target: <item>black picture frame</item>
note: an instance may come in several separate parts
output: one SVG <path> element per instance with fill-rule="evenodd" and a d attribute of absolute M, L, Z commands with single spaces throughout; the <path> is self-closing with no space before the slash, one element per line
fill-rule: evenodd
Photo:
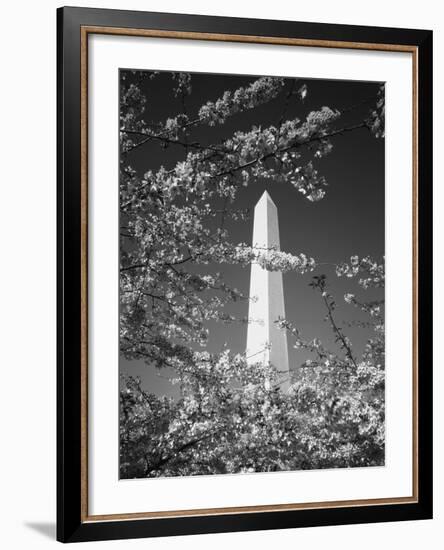
<path fill-rule="evenodd" d="M 276 529 L 315 526 L 427 519 L 432 517 L 432 31 L 421 30 L 234 18 L 67 7 L 57 10 L 57 46 L 58 138 L 57 161 L 58 194 L 57 211 L 58 292 L 57 449 L 57 540 L 70 542 L 237 531 Z M 100 27 L 126 29 L 145 29 L 191 33 L 283 38 L 336 43 L 357 43 L 389 46 L 402 45 L 414 48 L 417 56 L 417 132 L 416 149 L 417 197 L 417 318 L 416 322 L 418 367 L 416 392 L 417 428 L 418 489 L 415 502 L 313 508 L 307 509 L 197 515 L 186 517 L 163 517 L 144 519 L 88 520 L 82 502 L 82 490 L 86 482 L 82 467 L 83 409 L 86 397 L 82 389 L 81 372 L 82 357 L 86 344 L 82 323 L 82 222 L 82 160 L 81 33 L 82 27 Z"/>

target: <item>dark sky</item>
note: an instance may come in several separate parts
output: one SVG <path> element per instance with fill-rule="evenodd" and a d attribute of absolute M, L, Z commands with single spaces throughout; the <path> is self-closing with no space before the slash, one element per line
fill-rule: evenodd
<path fill-rule="evenodd" d="M 291 185 L 259 180 L 239 191 L 233 207 L 253 209 L 265 189 L 269 192 L 278 209 L 281 250 L 296 254 L 302 252 L 315 258 L 319 265 L 313 273 L 302 276 L 294 273 L 284 274 L 284 290 L 287 319 L 300 329 L 305 338 L 319 337 L 333 350 L 338 351 L 328 325 L 324 322 L 325 312 L 319 295 L 308 286 L 314 274 L 327 274 L 330 290 L 337 302 L 336 316 L 360 353 L 366 340 L 371 334 L 362 328 L 348 327 L 345 323 L 361 318 L 354 307 L 343 302 L 344 292 L 351 292 L 368 299 L 381 298 L 381 292 L 361 292 L 353 280 L 335 277 L 333 264 L 347 260 L 352 255 L 371 255 L 379 260 L 384 254 L 384 140 L 374 138 L 366 128 L 355 131 L 333 138 L 333 151 L 326 157 L 315 162 L 315 166 L 329 183 L 326 195 L 322 200 L 314 203 L 308 201 Z M 341 120 L 341 127 L 363 120 L 378 89 L 379 83 L 347 81 L 299 79 L 296 86 L 308 85 L 308 93 L 304 103 L 293 97 L 287 109 L 286 118 L 299 117 L 302 121 L 309 112 L 327 106 L 341 110 L 353 107 Z M 292 79 L 286 79 L 284 90 L 279 96 L 267 104 L 228 119 L 224 125 L 213 128 L 203 126 L 193 132 L 193 140 L 205 143 L 218 142 L 238 130 L 247 130 L 254 126 L 278 125 Z M 172 74 L 166 71 L 152 80 L 147 79 L 141 84 L 147 95 L 145 121 L 159 122 L 183 112 L 182 100 L 174 97 Z M 192 74 L 192 94 L 186 98 L 185 107 L 190 118 L 196 115 L 200 106 L 209 100 L 216 100 L 226 90 L 234 90 L 253 81 L 256 77 L 248 76 L 205 74 Z M 133 167 L 141 173 L 164 166 L 169 168 L 184 157 L 184 148 L 171 146 L 162 150 L 157 143 L 149 143 L 134 150 L 128 160 Z M 233 352 L 244 352 L 246 343 L 247 324 L 222 324 L 209 323 L 210 332 L 208 351 L 219 352 L 226 342 Z M 175 395 L 175 388 L 168 383 L 166 371 L 160 375 L 141 361 L 120 361 L 121 372 L 141 376 L 145 389 L 155 393 Z M 248 294 L 250 270 L 236 266 L 218 265 L 208 267 L 208 271 L 220 271 L 228 283 Z M 234 242 L 252 242 L 253 217 L 246 222 L 228 222 L 226 226 Z M 241 318 L 248 316 L 248 302 L 242 302 L 229 307 L 228 311 Z M 290 336 L 289 343 L 290 366 L 296 366 L 309 356 L 292 349 Z"/>

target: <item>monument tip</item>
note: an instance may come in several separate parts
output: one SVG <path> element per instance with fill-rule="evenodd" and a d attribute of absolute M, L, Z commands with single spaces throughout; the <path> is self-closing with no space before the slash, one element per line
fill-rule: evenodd
<path fill-rule="evenodd" d="M 257 204 L 258 204 L 263 201 L 267 200 L 271 202 L 274 206 L 276 206 L 273 200 L 267 190 L 265 190 L 258 202 Z"/>

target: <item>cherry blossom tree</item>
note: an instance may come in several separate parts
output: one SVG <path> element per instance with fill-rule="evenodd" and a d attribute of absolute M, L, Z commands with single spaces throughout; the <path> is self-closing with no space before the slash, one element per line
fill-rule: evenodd
<path fill-rule="evenodd" d="M 321 300 L 339 351 L 328 350 L 319 340 L 306 341 L 289 319 L 279 319 L 280 329 L 289 331 L 294 346 L 314 356 L 299 367 L 286 394 L 267 382 L 277 379 L 274 365 L 248 364 L 245 356 L 225 350 L 217 355 L 206 350 L 209 320 L 224 323 L 237 321 L 225 312 L 227 304 L 248 298 L 225 281 L 221 273 L 211 274 L 207 266 L 230 264 L 247 267 L 255 260 L 265 269 L 302 274 L 315 270 L 318 261 L 302 253 L 292 254 L 233 241 L 226 227 L 228 219 L 245 220 L 249 213 L 235 209 L 238 190 L 259 180 L 279 181 L 294 188 L 304 201 L 322 201 L 328 183 L 316 166 L 318 159 L 333 153 L 336 136 L 366 128 L 376 139 L 384 136 L 384 93 L 382 87 L 364 119 L 344 124 L 344 112 L 324 106 L 301 119 L 285 117 L 289 102 L 304 102 L 310 88 L 296 79 L 262 77 L 201 105 L 197 112 L 190 114 L 185 104 L 192 91 L 192 74 L 171 73 L 174 95 L 184 104 L 181 113 L 156 124 L 146 120 L 146 82 L 156 78 L 158 74 L 124 70 L 121 75 L 120 118 L 120 354 L 128 360 L 143 359 L 148 367 L 175 373 L 170 382 L 180 385 L 180 399 L 160 397 L 143 389 L 139 379 L 123 376 L 120 395 L 120 470 L 123 478 L 379 465 L 384 461 L 384 302 L 366 300 L 349 293 L 343 297 L 351 308 L 357 308 L 368 317 L 367 325 L 374 334 L 359 357 L 335 315 L 335 302 L 324 275 L 314 277 L 311 285 Z M 230 136 L 203 143 L 194 137 L 200 127 L 223 127 L 230 118 L 255 109 L 281 96 L 283 112 L 277 125 L 253 126 L 247 131 L 234 131 Z M 384 262 L 355 256 L 335 268 L 337 276 L 357 279 L 363 293 L 371 287 L 384 288 Z M 182 153 L 174 165 L 148 169 L 142 174 L 132 166 L 132 155 L 146 144 L 158 144 L 159 151 L 173 147 Z M 218 200 L 223 206 L 217 211 L 214 206 Z"/>

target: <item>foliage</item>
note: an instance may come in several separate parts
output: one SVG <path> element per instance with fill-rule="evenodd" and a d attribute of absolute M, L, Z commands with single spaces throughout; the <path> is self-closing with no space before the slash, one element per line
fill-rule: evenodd
<path fill-rule="evenodd" d="M 335 136 L 365 127 L 381 138 L 383 125 L 383 92 L 379 94 L 367 118 L 351 125 L 341 125 L 342 113 L 325 106 L 302 119 L 285 119 L 285 109 L 278 124 L 238 131 L 213 143 L 202 143 L 193 137 L 197 128 L 223 126 L 230 118 L 284 96 L 284 105 L 291 101 L 303 102 L 308 92 L 307 85 L 297 86 L 297 80 L 262 77 L 202 105 L 194 117 L 187 114 L 187 99 L 192 92 L 192 76 L 184 73 L 172 74 L 173 93 L 183 104 L 181 113 L 162 122 L 147 123 L 143 79 L 156 79 L 157 74 L 122 72 L 120 125 L 121 129 L 120 196 L 121 217 L 120 314 L 120 349 L 125 359 L 144 359 L 148 368 L 169 369 L 180 388 L 180 399 L 161 397 L 145 391 L 138 379 L 123 376 L 120 395 L 121 476 L 125 478 L 153 476 L 244 472 L 370 465 L 384 463 L 384 360 L 383 303 L 361 302 L 351 293 L 344 300 L 369 316 L 375 335 L 360 358 L 356 357 L 353 347 L 334 317 L 335 304 L 323 275 L 313 279 L 312 288 L 321 295 L 340 353 L 329 352 L 318 340 L 306 342 L 288 320 L 278 320 L 280 327 L 294 335 L 295 345 L 314 355 L 297 370 L 287 394 L 264 382 L 277 379 L 273 365 L 248 365 L 245 357 L 228 351 L 212 355 L 205 350 L 209 321 L 235 322 L 223 309 L 226 304 L 247 298 L 238 290 L 228 285 L 220 274 L 211 274 L 204 266 L 230 264 L 247 267 L 255 260 L 265 269 L 304 274 L 316 268 L 316 261 L 302 253 L 296 255 L 232 241 L 225 226 L 228 219 L 243 220 L 247 214 L 232 208 L 240 187 L 254 184 L 258 178 L 281 181 L 293 186 L 304 198 L 314 203 L 324 198 L 327 182 L 316 166 L 317 160 L 331 153 Z M 141 173 L 131 166 L 132 153 L 147 143 L 180 149 L 184 154 L 172 167 L 160 166 Z M 384 284 L 384 267 L 367 258 L 353 258 L 337 267 L 337 276 L 358 277 L 363 289 Z M 213 208 L 218 200 L 223 206 L 218 212 Z"/>

